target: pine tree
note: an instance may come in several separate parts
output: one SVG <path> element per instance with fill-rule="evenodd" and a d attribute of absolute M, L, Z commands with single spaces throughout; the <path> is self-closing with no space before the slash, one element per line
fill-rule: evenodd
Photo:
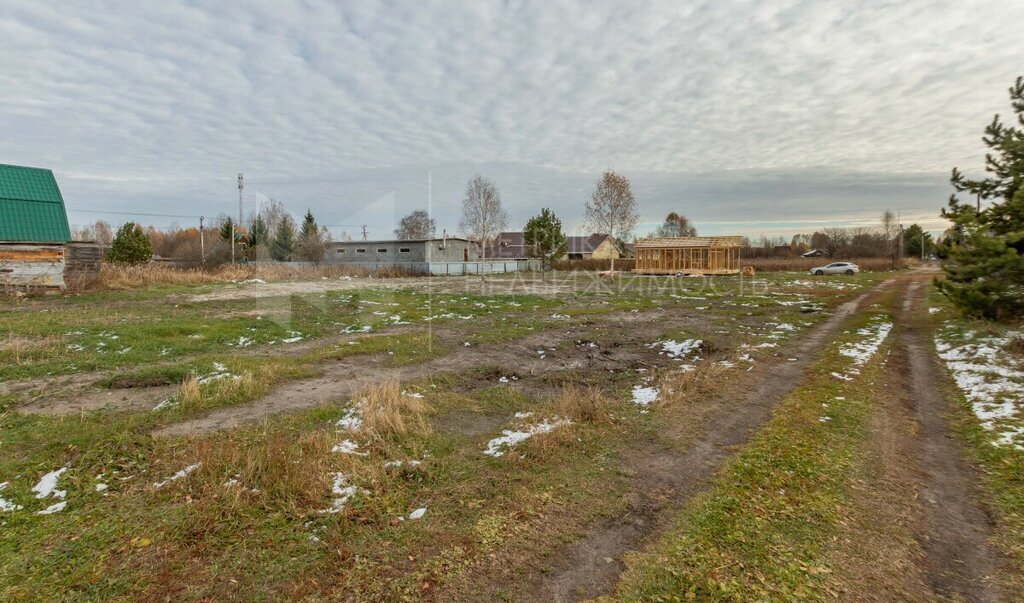
<path fill-rule="evenodd" d="M 251 247 L 269 244 L 270 236 L 269 229 L 262 215 L 257 214 L 250 224 L 249 230 L 249 234 L 247 238 L 247 244 Z"/>
<path fill-rule="evenodd" d="M 566 251 L 566 237 L 563 231 L 561 222 L 551 210 L 544 208 L 539 215 L 529 219 L 523 231 L 524 245 L 528 257 L 540 259 L 542 270 L 549 268 L 553 261 L 565 255 Z"/>
<path fill-rule="evenodd" d="M 152 243 L 140 225 L 133 222 L 128 222 L 121 226 L 113 239 L 107 258 L 111 263 L 130 264 L 141 264 L 150 262 L 153 254 Z"/>
<path fill-rule="evenodd" d="M 922 227 L 915 223 L 908 227 L 904 232 L 904 248 L 907 256 L 912 257 L 920 257 L 924 254 L 931 253 L 934 246 L 930 233 L 924 231 Z"/>
<path fill-rule="evenodd" d="M 986 171 L 992 175 L 980 180 L 969 180 L 955 167 L 950 182 L 957 192 L 967 192 L 978 198 L 992 201 L 982 212 L 952 195 L 941 215 L 953 222 L 952 234 L 941 253 L 949 259 L 944 265 L 946 279 L 937 281 L 938 288 L 967 315 L 1000 320 L 1012 320 L 1024 317 L 1024 185 L 1024 77 L 1019 77 L 1009 91 L 1017 126 L 1006 126 L 997 114 L 986 129 L 983 141 L 990 150 L 986 156 Z"/>
<path fill-rule="evenodd" d="M 295 245 L 294 255 L 298 259 L 313 262 L 320 262 L 324 256 L 324 243 L 320 228 L 319 228 L 311 211 L 307 210 L 307 213 L 304 218 L 298 240 Z"/>
<path fill-rule="evenodd" d="M 274 239 L 271 245 L 271 255 L 275 261 L 290 261 L 294 250 L 296 233 L 294 224 L 290 216 L 286 214 L 282 217 L 274 234 Z"/>

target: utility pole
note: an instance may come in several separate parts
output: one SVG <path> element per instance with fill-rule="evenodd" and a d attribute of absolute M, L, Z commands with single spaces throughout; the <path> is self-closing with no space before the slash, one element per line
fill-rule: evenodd
<path fill-rule="evenodd" d="M 205 250 L 204 229 L 203 225 L 205 217 L 200 215 L 199 220 L 200 243 L 201 249 L 201 265 L 205 267 Z"/>
<path fill-rule="evenodd" d="M 367 225 L 363 225 L 362 228 L 362 240 L 365 241 L 367 240 Z"/>
<path fill-rule="evenodd" d="M 238 223 L 233 226 L 231 234 L 232 254 L 232 263 L 235 263 L 235 241 L 238 229 L 242 222 L 243 216 L 243 173 L 237 173 L 237 184 L 239 195 L 239 204 Z"/>

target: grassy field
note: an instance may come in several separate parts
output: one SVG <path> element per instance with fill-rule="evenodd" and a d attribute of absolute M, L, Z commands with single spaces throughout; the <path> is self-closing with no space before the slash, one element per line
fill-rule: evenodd
<path fill-rule="evenodd" d="M 846 578 L 834 576 L 836 538 L 843 538 L 852 517 L 841 508 L 869 462 L 873 401 L 893 386 L 884 377 L 895 294 L 876 291 L 874 303 L 843 318 L 834 312 L 890 276 L 882 273 L 823 279 L 781 272 L 750 279 L 603 278 L 564 274 L 543 279 L 347 279 L 241 284 L 159 284 L 130 291 L 0 301 L 4 330 L 0 351 L 0 426 L 3 436 L 0 460 L 0 597 L 6 600 L 77 599 L 544 600 L 555 584 L 580 578 L 565 566 L 575 542 L 600 537 L 602 527 L 632 514 L 648 518 L 628 547 L 622 574 L 610 573 L 605 587 L 570 592 L 635 600 L 828 598 L 830 592 L 848 592 Z M 774 380 L 782 398 L 764 424 L 751 420 L 752 439 L 707 474 L 708 486 L 691 498 L 669 474 L 733 406 Z M 987 482 L 1009 525 L 1019 530 L 1019 498 L 997 494 L 1019 485 L 1019 473 L 1009 466 Z M 834 323 L 837 333 L 808 350 L 813 333 Z M 795 383 L 779 377 L 788 366 L 807 363 Z"/>

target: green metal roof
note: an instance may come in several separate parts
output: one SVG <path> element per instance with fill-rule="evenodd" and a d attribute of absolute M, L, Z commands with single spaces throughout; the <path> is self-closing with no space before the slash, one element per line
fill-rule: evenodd
<path fill-rule="evenodd" d="M 63 199 L 51 170 L 46 169 L 0 164 L 0 241 L 33 242 L 69 242 L 71 237 Z"/>

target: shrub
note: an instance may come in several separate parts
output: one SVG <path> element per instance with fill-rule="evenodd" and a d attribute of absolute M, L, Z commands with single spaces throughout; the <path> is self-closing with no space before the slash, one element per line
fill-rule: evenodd
<path fill-rule="evenodd" d="M 107 256 L 108 261 L 117 264 L 137 265 L 150 262 L 153 254 L 152 243 L 140 225 L 133 222 L 128 222 L 121 226 L 113 240 L 111 248 Z"/>

